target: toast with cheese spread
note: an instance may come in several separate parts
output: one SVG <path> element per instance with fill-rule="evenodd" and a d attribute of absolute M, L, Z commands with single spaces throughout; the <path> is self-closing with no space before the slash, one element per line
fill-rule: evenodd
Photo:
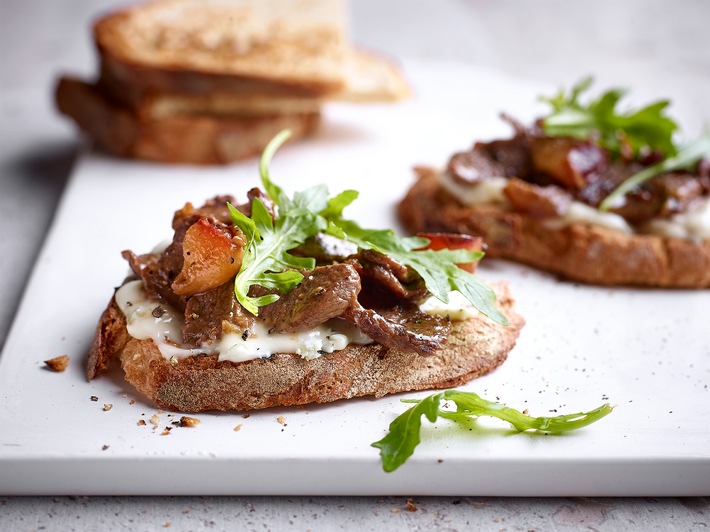
<path fill-rule="evenodd" d="M 123 251 L 133 273 L 116 291 L 99 322 L 88 359 L 87 378 L 92 379 L 108 368 L 113 359 L 119 358 L 127 379 L 139 392 L 162 407 L 181 411 L 242 410 L 330 401 L 368 395 L 377 397 L 396 392 L 457 386 L 493 370 L 503 362 L 514 345 L 524 322 L 516 312 L 506 285 L 489 286 L 475 274 L 475 264 L 482 256 L 480 239 L 459 235 L 432 234 L 402 238 L 387 230 L 366 229 L 343 217 L 343 210 L 358 194 L 347 190 L 331 198 L 323 185 L 288 196 L 268 178 L 268 159 L 287 135 L 280 135 L 266 148 L 260 167 L 264 189 L 252 188 L 241 205 L 231 196 L 214 197 L 198 209 L 189 203 L 174 214 L 172 242 L 163 249 L 141 255 Z"/>
<path fill-rule="evenodd" d="M 559 108 L 550 121 L 541 120 L 528 129 L 510 119 L 516 131 L 513 138 L 477 143 L 470 149 L 452 155 L 445 168 L 417 167 L 417 179 L 399 205 L 399 218 L 410 231 L 451 231 L 479 235 L 484 239 L 488 256 L 515 260 L 578 282 L 605 285 L 635 285 L 674 288 L 710 288 L 710 134 L 681 149 L 670 144 L 671 121 L 659 112 L 665 105 L 654 104 L 634 114 L 604 117 L 606 123 L 630 123 L 629 132 L 619 128 L 590 130 L 587 125 L 602 113 L 601 103 L 588 109 L 576 102 L 583 85 L 574 90 L 571 104 L 555 100 Z M 609 101 L 620 96 L 612 91 L 600 99 L 611 116 Z M 656 128 L 643 137 L 644 129 L 655 124 Z M 583 124 L 576 127 L 573 122 L 581 116 Z M 641 144 L 649 138 L 659 142 Z"/>

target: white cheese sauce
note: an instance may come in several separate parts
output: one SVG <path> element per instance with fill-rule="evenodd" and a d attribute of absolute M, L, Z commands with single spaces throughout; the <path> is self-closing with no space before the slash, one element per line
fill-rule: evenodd
<path fill-rule="evenodd" d="M 365 345 L 374 342 L 355 325 L 340 319 L 334 319 L 311 330 L 292 333 L 269 333 L 266 327 L 258 322 L 245 335 L 234 333 L 225 334 L 218 342 L 196 346 L 184 345 L 181 329 L 184 315 L 169 306 L 151 298 L 146 293 L 140 280 L 135 280 L 124 284 L 115 294 L 116 303 L 126 319 L 128 333 L 134 338 L 141 340 L 152 339 L 165 359 L 180 359 L 199 354 L 218 355 L 220 361 L 238 362 L 260 358 L 267 358 L 275 353 L 294 353 L 308 360 L 343 349 L 351 343 Z M 458 292 L 451 292 L 448 305 L 432 297 L 421 306 L 422 310 L 430 314 L 447 315 L 453 320 L 465 320 L 479 312 Z"/>
<path fill-rule="evenodd" d="M 225 360 L 235 362 L 268 357 L 275 353 L 295 353 L 306 359 L 317 358 L 322 354 L 344 349 L 350 343 L 367 344 L 373 341 L 355 327 L 349 327 L 334 319 L 309 331 L 290 333 L 269 333 L 266 327 L 258 322 L 245 335 L 233 333 L 224 335 L 218 342 L 196 346 L 187 346 L 183 343 L 181 328 L 183 321 L 183 315 L 168 305 L 149 298 L 144 289 L 141 281 L 135 280 L 125 284 L 116 292 L 115 297 L 118 306 L 126 318 L 128 334 L 139 340 L 150 339 L 154 341 L 165 358 L 177 357 L 179 359 L 198 354 L 218 355 L 220 361 Z"/>
<path fill-rule="evenodd" d="M 448 293 L 449 299 L 447 304 L 433 296 L 429 298 L 420 305 L 420 309 L 424 312 L 431 315 L 446 316 L 453 321 L 463 321 L 474 317 L 480 313 L 458 290 Z"/>
<path fill-rule="evenodd" d="M 577 223 L 584 223 L 608 228 L 627 233 L 637 233 L 696 240 L 710 239 L 710 200 L 701 201 L 688 212 L 663 219 L 654 220 L 637 228 L 632 227 L 622 216 L 609 212 L 604 212 L 578 201 L 572 201 L 568 209 L 562 216 L 545 220 L 546 225 L 552 228 L 561 228 Z M 507 183 L 507 177 L 493 177 L 472 185 L 463 185 L 456 182 L 448 172 L 441 172 L 439 181 L 442 187 L 459 199 L 462 203 L 472 206 L 486 203 L 491 204 L 510 205 L 503 191 Z"/>

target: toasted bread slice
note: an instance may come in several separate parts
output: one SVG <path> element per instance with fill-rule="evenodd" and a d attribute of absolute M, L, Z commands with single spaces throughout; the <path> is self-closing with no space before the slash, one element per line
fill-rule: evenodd
<path fill-rule="evenodd" d="M 427 231 L 452 231 L 482 236 L 487 246 L 487 256 L 512 259 L 580 282 L 603 285 L 632 285 L 677 288 L 710 288 L 710 240 L 696 240 L 626 233 L 603 227 L 578 223 L 560 228 L 552 228 L 540 219 L 506 209 L 498 205 L 488 204 L 472 207 L 464 205 L 439 184 L 438 170 L 431 168 L 417 168 L 418 179 L 398 206 L 398 214 L 404 225 L 412 232 Z"/>
<path fill-rule="evenodd" d="M 243 90 L 266 93 L 271 92 L 317 96 L 339 91 L 345 84 L 342 65 L 347 43 L 344 5 L 342 0 L 161 0 L 117 11 L 97 21 L 94 27 L 94 39 L 104 63 L 123 85 L 137 88 L 145 87 L 164 92 L 177 92 L 203 94 L 222 91 Z"/>
<path fill-rule="evenodd" d="M 326 101 L 337 101 L 353 103 L 387 103 L 400 101 L 411 97 L 411 90 L 398 65 L 391 60 L 373 52 L 358 50 L 349 50 L 344 57 L 345 86 L 341 90 L 327 96 L 316 96 L 276 90 L 272 87 L 264 87 L 262 92 L 259 86 L 248 84 L 231 89 L 220 88 L 209 93 L 197 93 L 186 91 L 178 84 L 169 91 L 138 85 L 125 85 L 110 67 L 110 62 L 103 61 L 98 86 L 113 99 L 134 109 L 142 119 L 161 119 L 181 115 L 210 115 L 220 117 L 307 113 L 318 112 Z"/>
<path fill-rule="evenodd" d="M 169 163 L 212 164 L 223 164 L 257 155 L 280 130 L 289 129 L 293 132 L 292 139 L 298 139 L 314 132 L 319 122 L 320 115 L 317 111 L 305 113 L 272 115 L 253 117 L 178 116 L 162 119 L 143 119 L 130 109 L 112 101 L 93 85 L 67 77 L 61 79 L 56 91 L 56 99 L 59 110 L 74 120 L 80 128 L 93 138 L 102 149 L 116 155 Z"/>
<path fill-rule="evenodd" d="M 87 376 L 91 379 L 106 368 L 114 357 L 120 358 L 126 379 L 140 392 L 162 408 L 188 412 L 208 410 L 247 410 L 312 403 L 322 403 L 362 396 L 380 397 L 396 392 L 455 387 L 491 371 L 501 365 L 514 345 L 525 320 L 513 310 L 513 301 L 505 284 L 494 285 L 499 307 L 511 323 L 507 326 L 499 325 L 482 315 L 464 321 L 454 322 L 446 344 L 432 355 L 426 355 L 386 348 L 379 344 L 361 345 L 352 344 L 344 349 L 308 361 L 295 354 L 276 354 L 266 359 L 258 359 L 241 362 L 218 361 L 217 356 L 194 356 L 171 362 L 162 355 L 152 340 L 138 340 L 127 334 L 125 318 L 113 299 L 102 316 L 98 326 L 88 361 Z"/>

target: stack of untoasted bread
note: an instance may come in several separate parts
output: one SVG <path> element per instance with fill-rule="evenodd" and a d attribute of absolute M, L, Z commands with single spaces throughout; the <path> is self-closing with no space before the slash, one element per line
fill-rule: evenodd
<path fill-rule="evenodd" d="M 343 0 L 160 0 L 108 14 L 93 25 L 100 65 L 98 79 L 92 83 L 65 76 L 60 79 L 56 92 L 57 107 L 72 119 L 103 149 L 117 155 L 169 163 L 222 164 L 257 155 L 278 131 L 289 127 L 295 140 L 312 134 L 318 125 L 323 104 L 329 101 L 385 102 L 405 99 L 410 91 L 397 66 L 379 55 L 354 49 L 348 41 Z"/>

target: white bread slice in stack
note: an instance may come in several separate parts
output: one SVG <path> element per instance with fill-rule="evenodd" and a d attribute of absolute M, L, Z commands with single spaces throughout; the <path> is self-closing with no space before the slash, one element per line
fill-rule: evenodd
<path fill-rule="evenodd" d="M 71 118 L 105 150 L 113 154 L 168 163 L 223 164 L 258 154 L 273 135 L 286 126 L 293 130 L 292 140 L 308 136 L 316 130 L 323 103 L 330 100 L 358 102 L 388 102 L 408 98 L 410 89 L 396 65 L 376 54 L 352 49 L 348 43 L 343 0 L 160 0 L 115 12 L 95 22 L 94 37 L 100 60 L 100 77 L 93 85 L 68 77 L 60 79 L 56 94 L 59 111 Z"/>

